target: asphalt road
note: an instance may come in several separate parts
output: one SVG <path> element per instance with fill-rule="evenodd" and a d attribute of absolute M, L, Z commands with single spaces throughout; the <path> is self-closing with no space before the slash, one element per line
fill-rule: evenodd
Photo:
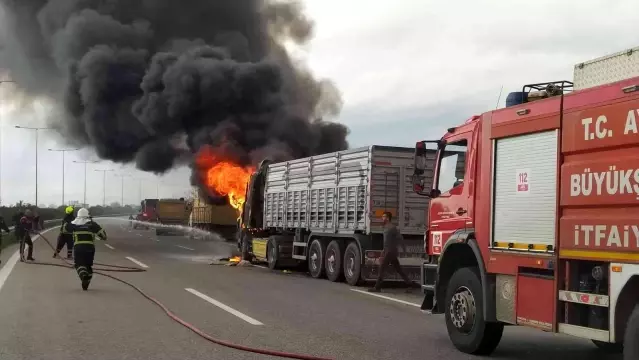
<path fill-rule="evenodd" d="M 271 271 L 265 268 L 210 265 L 212 258 L 231 254 L 233 244 L 221 242 L 190 239 L 184 236 L 156 237 L 153 231 L 130 230 L 126 221 L 103 219 L 102 223 L 109 235 L 109 243 L 98 242 L 96 261 L 131 266 L 143 264 L 148 272 L 115 274 L 132 282 L 163 303 L 176 314 L 212 336 L 243 345 L 341 359 L 433 359 L 456 360 L 475 358 L 456 351 L 449 342 L 442 317 L 423 314 L 418 308 L 420 293 L 406 294 L 400 289 L 387 291 L 381 295 L 405 302 L 399 302 L 359 292 L 345 284 L 313 279 L 302 274 Z M 15 264 L 15 248 L 9 248 L 0 256 L 3 266 L 0 272 L 0 359 L 50 359 L 54 360 L 119 359 L 276 359 L 272 357 L 242 352 L 210 343 L 170 319 L 156 306 L 125 285 L 96 275 L 89 291 L 83 292 L 74 272 L 66 269 L 21 263 Z M 495 359 L 552 359 L 611 360 L 620 358 L 603 354 L 588 341 L 519 327 L 506 328 L 502 342 L 493 355 Z M 40 238 L 36 243 L 35 258 L 40 261 L 51 261 L 52 252 Z M 44 235 L 52 239 L 57 235 L 54 230 Z"/>

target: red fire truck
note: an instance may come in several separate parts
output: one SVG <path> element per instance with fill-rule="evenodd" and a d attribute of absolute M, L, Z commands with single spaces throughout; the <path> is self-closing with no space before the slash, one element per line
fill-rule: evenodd
<path fill-rule="evenodd" d="M 474 116 L 463 124 L 452 128 L 439 140 L 418 142 L 415 151 L 414 190 L 430 200 L 424 241 L 428 259 L 422 267 L 422 286 L 425 296 L 422 309 L 432 313 L 444 313 L 449 337 L 456 348 L 465 353 L 488 355 L 498 346 L 505 325 L 519 325 L 590 339 L 601 349 L 624 353 L 624 359 L 639 359 L 639 48 L 630 50 L 576 65 L 573 82 L 564 81 L 524 86 L 522 91 L 509 94 L 505 108 Z M 436 161 L 427 160 L 426 152 L 436 148 Z M 435 176 L 422 176 L 435 170 Z"/>

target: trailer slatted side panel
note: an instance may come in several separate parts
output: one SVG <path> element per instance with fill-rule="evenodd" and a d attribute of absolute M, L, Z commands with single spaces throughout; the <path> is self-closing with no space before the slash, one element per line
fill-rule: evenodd
<path fill-rule="evenodd" d="M 306 228 L 314 231 L 343 232 L 352 232 L 356 230 L 364 230 L 366 226 L 365 215 L 367 176 L 369 153 L 368 147 L 362 149 L 350 150 L 270 165 L 267 180 L 265 202 L 265 224 L 269 227 L 294 228 Z M 285 216 L 277 216 L 280 206 Z M 282 197 L 286 199 L 283 203 L 279 201 Z"/>
<path fill-rule="evenodd" d="M 428 202 L 426 198 L 416 195 L 412 190 L 413 149 L 407 148 L 383 147 L 374 146 L 327 154 L 270 165 L 268 171 L 266 182 L 264 212 L 264 222 L 267 227 L 288 228 L 304 228 L 316 232 L 340 233 L 371 232 L 371 217 L 375 217 L 379 211 L 390 211 L 397 215 L 396 220 L 404 233 L 423 234 Z M 380 219 L 374 219 L 375 228 L 373 232 L 382 232 Z M 432 174 L 428 174 L 429 178 L 432 185 Z"/>

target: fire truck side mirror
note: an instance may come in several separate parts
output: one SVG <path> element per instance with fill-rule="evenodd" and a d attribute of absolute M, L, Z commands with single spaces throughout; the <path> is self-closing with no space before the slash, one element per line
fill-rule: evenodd
<path fill-rule="evenodd" d="M 424 142 L 421 141 L 416 143 L 414 158 L 414 172 L 415 176 L 424 174 L 427 166 L 426 159 L 426 148 Z"/>
<path fill-rule="evenodd" d="M 438 139 L 435 141 L 420 141 L 416 143 L 414 157 L 414 175 L 423 175 L 428 172 L 434 170 L 435 164 L 436 155 L 441 143 Z"/>
<path fill-rule="evenodd" d="M 420 195 L 425 196 L 429 196 L 430 198 L 431 189 L 427 189 L 425 176 L 417 174 L 417 170 L 416 172 L 413 176 L 412 180 L 413 184 L 413 188 L 414 192 Z"/>

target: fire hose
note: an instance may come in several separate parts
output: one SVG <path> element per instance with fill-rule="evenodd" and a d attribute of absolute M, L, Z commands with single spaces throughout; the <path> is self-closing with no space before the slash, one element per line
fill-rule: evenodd
<path fill-rule="evenodd" d="M 135 285 L 127 281 L 104 272 L 145 272 L 146 270 L 141 268 L 115 265 L 93 262 L 98 266 L 94 272 L 96 274 L 113 279 L 132 288 L 145 298 L 161 308 L 168 317 L 203 338 L 215 344 L 242 351 L 284 358 L 306 360 L 333 360 L 330 358 L 319 357 L 308 355 L 291 353 L 252 347 L 237 344 L 211 336 L 193 325 L 180 318 L 159 301 L 146 293 L 141 289 Z M 64 263 L 60 264 L 45 262 L 27 262 L 31 264 L 60 267 L 73 269 L 75 266 L 63 258 L 59 257 Z M 55 246 L 41 233 L 37 234 L 55 251 Z"/>

